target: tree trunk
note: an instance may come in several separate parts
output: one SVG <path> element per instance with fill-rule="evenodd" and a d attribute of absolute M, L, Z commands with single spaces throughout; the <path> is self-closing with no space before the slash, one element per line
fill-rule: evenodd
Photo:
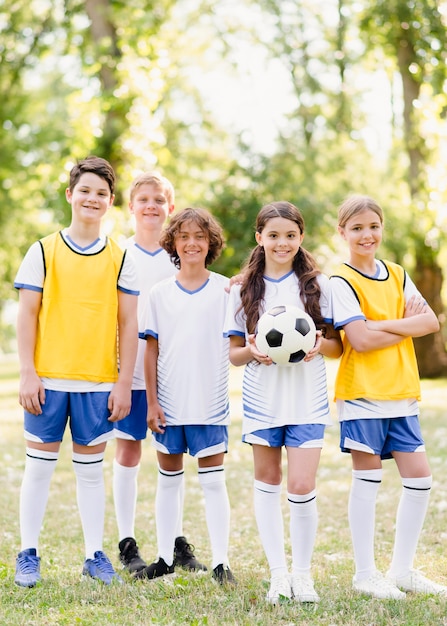
<path fill-rule="evenodd" d="M 404 112 L 404 131 L 405 143 L 409 161 L 408 174 L 408 181 L 411 197 L 416 202 L 424 198 L 426 177 L 424 156 L 425 148 L 423 137 L 419 131 L 419 125 L 417 119 L 417 112 L 414 105 L 418 100 L 421 86 L 414 73 L 410 72 L 411 65 L 417 65 L 418 59 L 407 31 L 402 28 L 396 51 L 403 88 Z M 424 237 L 420 235 L 417 218 L 414 223 L 415 228 L 416 254 L 416 268 L 413 278 L 417 287 L 443 323 L 444 313 L 441 295 L 443 276 L 434 250 L 427 248 Z M 447 355 L 441 330 L 437 333 L 428 335 L 414 340 L 420 375 L 423 378 L 435 378 L 447 375 Z"/>
<path fill-rule="evenodd" d="M 121 137 L 128 127 L 126 116 L 131 106 L 131 98 L 122 96 L 116 97 L 115 93 L 120 83 L 116 68 L 122 55 L 118 42 L 116 27 L 112 20 L 112 9 L 110 0 L 86 0 L 85 5 L 86 12 L 91 22 L 91 34 L 99 69 L 98 75 L 102 86 L 102 111 L 104 119 L 102 136 L 97 139 L 97 155 L 109 160 L 116 173 L 123 161 L 123 154 L 120 141 Z M 117 195 L 115 199 L 116 204 L 121 204 L 122 200 L 117 189 Z"/>
<path fill-rule="evenodd" d="M 415 348 L 421 377 L 428 378 L 437 378 L 447 376 L 447 354 L 445 348 L 442 330 L 437 333 L 414 339 Z M 443 306 L 440 295 L 443 281 L 442 270 L 435 264 L 429 265 L 418 262 L 416 270 L 413 277 L 416 285 L 438 316 L 442 323 L 444 320 Z"/>

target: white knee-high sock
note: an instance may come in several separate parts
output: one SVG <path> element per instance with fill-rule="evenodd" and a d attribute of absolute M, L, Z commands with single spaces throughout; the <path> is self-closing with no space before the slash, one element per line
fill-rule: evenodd
<path fill-rule="evenodd" d="M 373 470 L 352 470 L 352 482 L 349 501 L 348 514 L 351 531 L 356 569 L 356 580 L 368 578 L 375 570 L 374 544 L 375 526 L 375 514 L 377 493 L 382 479 L 382 469 Z"/>
<path fill-rule="evenodd" d="M 185 488 L 185 483 L 184 476 L 183 474 L 179 492 L 179 513 L 177 521 L 176 537 L 184 536 L 183 527 L 183 512 L 184 508 Z"/>
<path fill-rule="evenodd" d="M 207 526 L 212 550 L 212 569 L 221 563 L 225 566 L 229 565 L 228 551 L 230 527 L 230 508 L 225 479 L 225 475 L 224 466 L 199 468 L 198 473 L 198 478 L 204 494 Z"/>
<path fill-rule="evenodd" d="M 255 479 L 254 484 L 254 508 L 257 525 L 261 541 L 270 569 L 272 577 L 286 575 L 288 570 L 285 555 L 283 517 L 281 506 L 281 485 L 271 485 Z"/>
<path fill-rule="evenodd" d="M 409 573 L 412 568 L 419 538 L 425 518 L 428 506 L 432 481 L 432 476 L 417 478 L 403 478 L 402 483 L 403 487 L 397 513 L 396 522 L 395 541 L 391 566 L 390 567 L 390 575 L 398 577 L 403 576 Z"/>
<path fill-rule="evenodd" d="M 316 489 L 305 495 L 292 494 L 288 493 L 288 499 L 290 510 L 290 532 L 292 551 L 292 573 L 303 576 L 310 576 L 311 562 L 315 542 L 318 523 L 318 515 L 316 495 Z"/>
<path fill-rule="evenodd" d="M 47 504 L 51 479 L 60 453 L 39 450 L 26 447 L 25 469 L 20 492 L 20 515 L 21 551 L 34 547 L 39 555 L 39 537 Z"/>
<path fill-rule="evenodd" d="M 167 565 L 173 565 L 174 549 L 179 511 L 179 494 L 182 485 L 184 474 L 183 470 L 172 472 L 166 471 L 159 468 L 155 503 L 158 552 L 159 557 L 163 558 Z"/>
<path fill-rule="evenodd" d="M 138 491 L 138 485 L 137 481 L 140 465 L 129 467 L 121 465 L 114 458 L 113 465 L 113 491 L 115 512 L 118 528 L 119 541 L 129 537 L 135 538 L 135 523 L 136 507 Z"/>
<path fill-rule="evenodd" d="M 94 558 L 94 552 L 103 550 L 103 541 L 105 510 L 105 489 L 103 471 L 103 463 L 104 453 L 90 454 L 81 454 L 73 452 L 72 459 L 77 485 L 77 499 L 85 543 L 85 557 L 89 559 Z"/>

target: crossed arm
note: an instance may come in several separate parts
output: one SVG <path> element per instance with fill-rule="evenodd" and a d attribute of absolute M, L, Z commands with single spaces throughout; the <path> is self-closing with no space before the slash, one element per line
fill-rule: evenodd
<path fill-rule="evenodd" d="M 439 322 L 434 312 L 424 299 L 419 296 L 412 296 L 406 304 L 403 318 L 391 320 L 356 320 L 345 325 L 344 330 L 351 346 L 358 352 L 365 352 L 389 347 L 398 344 L 404 337 L 419 337 L 439 331 Z"/>

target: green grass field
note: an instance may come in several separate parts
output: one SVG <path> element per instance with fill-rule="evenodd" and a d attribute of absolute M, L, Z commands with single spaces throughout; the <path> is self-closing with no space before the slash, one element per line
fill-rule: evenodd
<path fill-rule="evenodd" d="M 382 601 L 357 595 L 351 589 L 353 562 L 347 518 L 347 505 L 350 482 L 350 458 L 339 451 L 337 422 L 327 433 L 318 479 L 319 529 L 314 557 L 313 574 L 322 601 L 314 607 L 289 602 L 275 607 L 267 605 L 264 600 L 269 573 L 255 525 L 252 502 L 252 464 L 250 447 L 240 443 L 240 390 L 241 370 L 232 370 L 231 380 L 233 417 L 230 433 L 230 450 L 226 460 L 227 483 L 232 509 L 230 551 L 231 567 L 239 582 L 237 589 L 227 590 L 215 584 L 209 575 L 181 574 L 167 580 L 137 582 L 126 579 L 127 584 L 110 588 L 81 579 L 83 543 L 76 503 L 74 475 L 71 466 L 71 446 L 68 434 L 63 444 L 60 460 L 54 476 L 40 544 L 43 583 L 34 589 L 19 588 L 13 583 L 16 554 L 20 547 L 18 511 L 20 486 L 24 464 L 24 447 L 21 410 L 17 402 L 17 360 L 2 358 L 0 362 L 0 447 L 1 463 L 0 486 L 1 530 L 0 574 L 0 624 L 9 626 L 24 625 L 140 626 L 148 624 L 179 625 L 313 625 L 376 626 L 396 624 L 410 626 L 447 624 L 447 599 L 410 595 L 403 601 Z M 434 477 L 431 502 L 422 535 L 415 565 L 437 581 L 447 584 L 447 565 L 446 548 L 447 484 L 445 478 L 447 463 L 447 384 L 445 380 L 423 381 L 422 424 Z M 150 561 L 156 556 L 154 501 L 156 478 L 155 452 L 147 442 L 140 474 L 137 537 L 143 556 Z M 400 492 L 400 483 L 394 463 L 385 463 L 383 486 L 379 495 L 376 534 L 377 565 L 383 571 L 387 569 L 391 554 L 395 513 Z M 196 462 L 186 461 L 185 534 L 196 547 L 196 554 L 202 562 L 210 564 L 210 550 L 204 516 L 203 500 L 196 473 Z M 105 470 L 108 499 L 104 549 L 118 569 L 117 535 L 112 496 L 112 463 L 115 445 L 111 442 L 106 454 Z M 328 363 L 331 387 L 336 364 Z M 284 494 L 284 518 L 288 528 L 288 513 Z"/>

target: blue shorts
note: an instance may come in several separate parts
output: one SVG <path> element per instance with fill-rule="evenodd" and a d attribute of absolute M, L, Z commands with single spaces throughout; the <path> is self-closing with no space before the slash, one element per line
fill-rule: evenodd
<path fill-rule="evenodd" d="M 279 447 L 284 446 L 302 448 L 322 448 L 325 428 L 325 424 L 302 424 L 300 425 L 289 425 L 259 430 L 243 435 L 242 441 L 246 443 L 253 444 L 262 445 L 270 447 Z"/>
<path fill-rule="evenodd" d="M 425 445 L 422 436 L 418 416 L 414 416 L 380 419 L 360 419 L 343 421 L 340 425 L 340 447 L 343 453 L 355 450 L 377 455 L 384 459 L 391 459 L 393 451 L 402 452 L 418 452 L 425 451 Z"/>
<path fill-rule="evenodd" d="M 108 420 L 110 413 L 107 405 L 110 392 L 68 392 L 49 390 L 45 390 L 45 402 L 42 406 L 42 414 L 34 415 L 25 411 L 24 418 L 25 438 L 31 441 L 42 443 L 62 442 L 69 417 L 70 419 L 70 428 L 73 442 L 82 445 L 96 445 L 104 442 L 114 437 L 113 430 L 113 423 Z"/>
<path fill-rule="evenodd" d="M 147 399 L 145 390 L 132 390 L 131 409 L 129 415 L 124 419 L 114 423 L 115 435 L 117 438 L 121 438 L 129 440 L 142 440 L 146 439 L 147 433 Z"/>
<path fill-rule="evenodd" d="M 157 433 L 153 433 L 153 444 L 157 450 L 165 454 L 180 454 L 188 452 L 193 457 L 202 458 L 228 451 L 228 427 L 216 425 L 187 425 L 185 426 L 166 426 L 163 434 Z"/>

